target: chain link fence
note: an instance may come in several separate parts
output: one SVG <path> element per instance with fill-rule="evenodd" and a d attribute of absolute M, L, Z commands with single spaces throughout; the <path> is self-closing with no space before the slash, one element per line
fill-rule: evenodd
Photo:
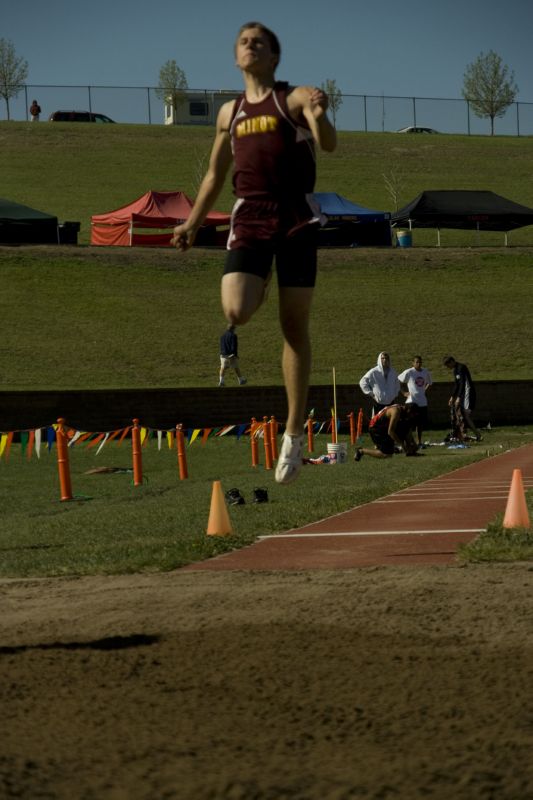
<path fill-rule="evenodd" d="M 473 135 L 490 135 L 490 119 L 476 117 L 466 100 L 457 98 L 426 98 L 343 94 L 341 104 L 335 116 L 337 129 L 347 131 L 388 132 L 411 126 L 427 127 L 442 133 Z M 105 114 L 117 122 L 144 124 L 165 124 L 164 102 L 157 96 L 157 87 L 83 86 L 39 85 L 24 85 L 16 97 L 10 100 L 10 118 L 16 120 L 29 120 L 29 106 L 35 97 L 42 108 L 41 120 L 47 120 L 52 112 L 59 110 L 82 110 Z M 496 118 L 494 129 L 496 135 L 533 136 L 533 103 L 515 101 L 501 118 Z M 191 104 L 203 99 L 216 113 L 216 97 L 237 96 L 241 90 L 190 89 L 187 93 L 187 99 Z M 212 124 L 214 117 L 210 112 L 204 118 L 192 115 L 187 121 L 191 124 Z M 7 119 L 6 105 L 2 102 L 1 119 Z"/>

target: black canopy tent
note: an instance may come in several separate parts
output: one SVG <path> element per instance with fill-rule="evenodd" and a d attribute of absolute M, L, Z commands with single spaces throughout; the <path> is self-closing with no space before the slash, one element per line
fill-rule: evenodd
<path fill-rule="evenodd" d="M 438 232 L 438 242 L 440 246 L 440 228 L 447 228 L 482 231 L 505 231 L 505 245 L 508 231 L 533 224 L 533 209 L 529 208 L 489 191 L 467 190 L 438 190 L 436 191 L 424 191 L 404 207 L 392 214 L 392 222 L 394 226 L 407 225 L 411 228 L 436 228 Z"/>
<path fill-rule="evenodd" d="M 0 198 L 0 244 L 57 244 L 59 240 L 58 218 L 57 217 L 9 200 Z"/>

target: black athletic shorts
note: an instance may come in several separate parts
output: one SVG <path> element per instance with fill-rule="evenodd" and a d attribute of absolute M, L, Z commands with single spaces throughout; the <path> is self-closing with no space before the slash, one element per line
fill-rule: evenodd
<path fill-rule="evenodd" d="M 377 449 L 386 455 L 394 455 L 395 442 L 387 433 L 379 429 L 370 428 L 369 431 L 370 436 Z"/>
<path fill-rule="evenodd" d="M 269 201 L 237 201 L 233 212 L 224 273 L 243 272 L 266 279 L 271 270 L 275 259 L 279 287 L 314 287 L 316 281 L 317 263 L 317 231 L 319 219 L 305 202 L 300 205 L 282 208 L 276 203 Z"/>

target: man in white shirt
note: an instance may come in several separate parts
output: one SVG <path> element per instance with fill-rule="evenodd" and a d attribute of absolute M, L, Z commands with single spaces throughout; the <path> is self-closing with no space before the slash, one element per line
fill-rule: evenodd
<path fill-rule="evenodd" d="M 422 446 L 422 437 L 423 431 L 427 424 L 428 418 L 428 403 L 426 393 L 429 388 L 432 384 L 432 380 L 430 372 L 422 366 L 422 357 L 418 355 L 413 358 L 412 367 L 405 370 L 397 377 L 401 385 L 401 389 L 406 398 L 406 403 L 416 403 L 420 409 L 416 427 L 418 440 L 418 445 Z"/>

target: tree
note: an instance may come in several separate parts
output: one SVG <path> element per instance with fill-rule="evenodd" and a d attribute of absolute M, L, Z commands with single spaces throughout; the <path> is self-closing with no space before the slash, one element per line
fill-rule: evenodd
<path fill-rule="evenodd" d="M 185 92 L 188 87 L 185 72 L 179 67 L 178 67 L 175 60 L 168 60 L 161 68 L 159 74 L 159 84 L 156 90 L 156 95 L 165 102 L 171 103 L 175 113 L 178 108 L 184 101 L 186 97 Z"/>
<path fill-rule="evenodd" d="M 388 173 L 382 173 L 386 188 L 394 205 L 394 210 L 398 211 L 399 205 L 399 199 L 404 187 L 404 173 L 400 167 L 392 166 Z"/>
<path fill-rule="evenodd" d="M 336 114 L 343 102 L 341 90 L 336 85 L 336 81 L 333 79 L 328 79 L 321 85 L 321 89 L 327 94 L 329 103 L 329 109 L 331 113 L 333 125 L 336 126 Z"/>
<path fill-rule="evenodd" d="M 7 119 L 10 120 L 10 112 L 9 101 L 12 97 L 16 97 L 21 89 L 28 75 L 28 62 L 21 57 L 17 56 L 13 43 L 9 39 L 0 38 L 0 95 L 6 101 Z"/>
<path fill-rule="evenodd" d="M 514 81 L 514 72 L 509 73 L 507 65 L 503 65 L 501 58 L 492 50 L 485 54 L 481 53 L 473 63 L 468 65 L 464 75 L 464 80 L 462 92 L 463 96 L 468 102 L 477 116 L 481 118 L 490 118 L 491 124 L 491 135 L 494 135 L 494 118 L 503 116 L 510 105 L 514 102 L 518 89 Z"/>

